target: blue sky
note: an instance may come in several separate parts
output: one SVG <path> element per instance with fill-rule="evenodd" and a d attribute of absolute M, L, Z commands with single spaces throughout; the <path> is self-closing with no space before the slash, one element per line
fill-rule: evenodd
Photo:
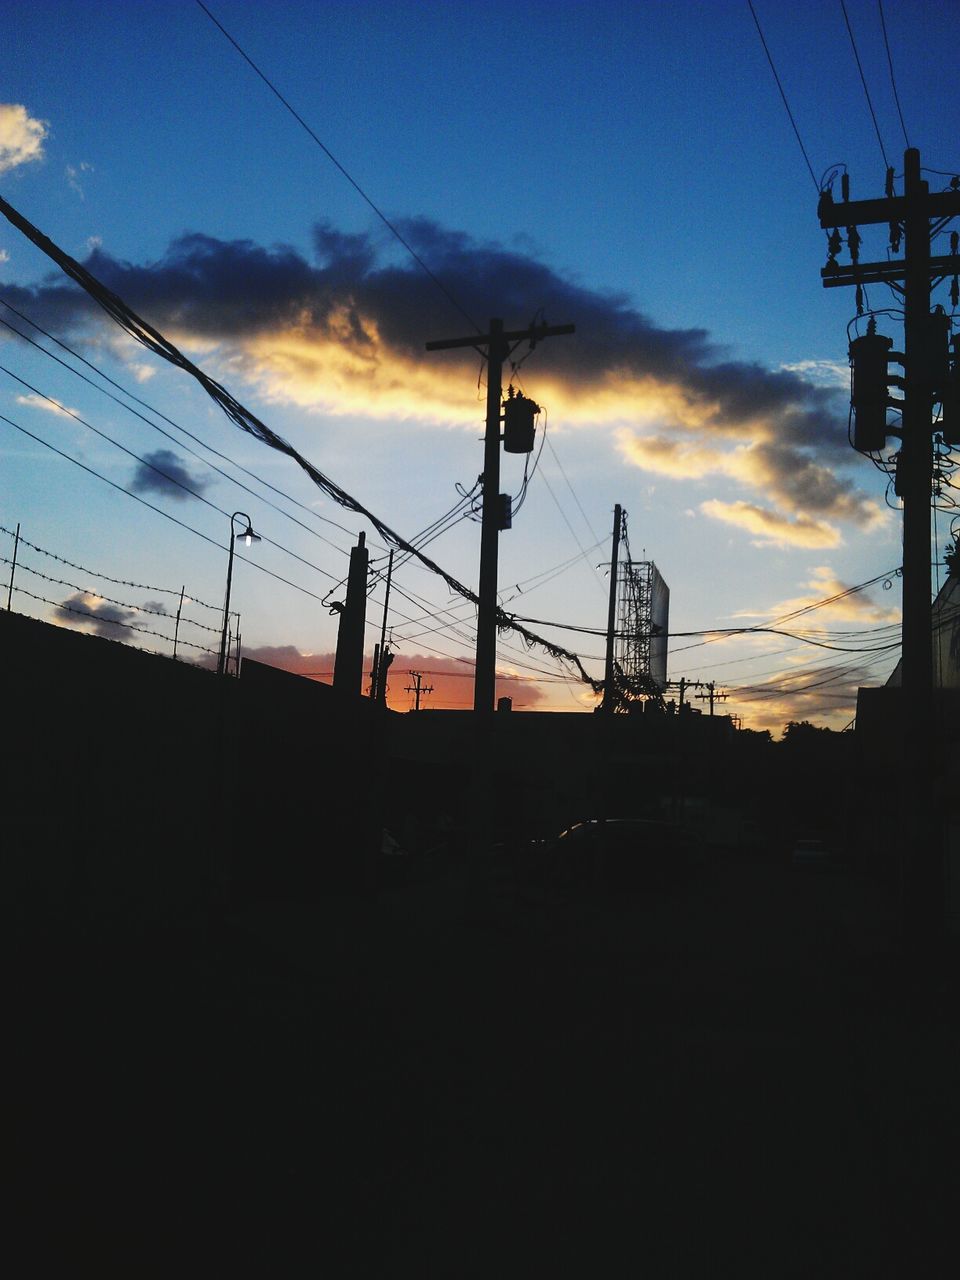
<path fill-rule="evenodd" d="M 523 362 L 522 388 L 546 408 L 547 444 L 513 529 L 500 540 L 504 604 L 536 618 L 599 627 L 606 621 L 604 561 L 615 502 L 627 508 L 632 552 L 654 559 L 670 585 L 672 631 L 757 625 L 892 570 L 899 562 L 900 517 L 884 503 L 885 478 L 846 446 L 846 348 L 853 296 L 820 288 L 825 242 L 816 220 L 816 176 L 846 163 L 855 198 L 883 193 L 884 151 L 899 175 L 905 146 L 883 36 L 884 17 L 905 129 L 937 187 L 959 168 L 953 3 L 847 0 L 846 6 L 879 129 L 878 139 L 839 2 L 754 4 L 807 155 L 799 147 L 746 1 L 658 4 L 210 3 L 215 15 L 459 301 L 455 311 L 367 204 L 194 2 L 65 4 L 7 0 L 0 70 L 0 194 L 108 284 L 337 483 L 408 538 L 453 506 L 480 471 L 483 400 L 478 359 L 423 351 L 425 341 L 470 332 L 465 317 L 577 324 L 577 335 L 543 344 Z M 196 438 L 162 436 L 53 361 L 0 329 L 0 413 L 192 527 L 192 533 L 0 422 L 0 524 L 90 573 L 60 571 L 36 549 L 22 560 L 59 584 L 18 571 L 17 585 L 59 603 L 85 587 L 104 621 L 173 597 L 109 585 L 96 574 L 222 604 L 228 512 L 243 509 L 266 538 L 237 569 L 234 599 L 246 648 L 305 670 L 328 670 L 336 628 L 322 597 L 346 572 L 345 551 L 365 524 L 320 495 L 292 463 L 238 432 L 189 378 L 124 341 L 33 246 L 0 222 L 0 295 Z M 789 717 L 845 724 L 856 685 L 884 677 L 896 653 L 844 654 L 756 633 L 686 650 L 698 637 L 671 643 L 670 675 L 722 681 L 746 726 L 777 728 Z M 469 694 L 472 612 L 422 569 L 399 572 L 391 705 L 407 707 L 405 667 L 436 671 L 434 706 Z M 500 658 L 519 705 L 589 709 L 589 693 L 545 655 L 504 637 Z M 894 579 L 803 618 L 806 629 L 849 631 L 895 624 L 900 588 Z M 466 519 L 430 545 L 430 554 L 463 582 L 476 583 L 479 526 Z M 133 457 L 35 395 L 47 395 L 142 457 L 163 451 L 211 506 L 149 478 Z M 600 640 L 546 628 L 550 639 L 596 657 Z M 55 618 L 54 606 L 15 592 L 14 608 Z M 113 628 L 112 634 L 169 653 L 169 641 Z M 518 493 L 523 465 L 506 459 L 502 487 Z M 371 596 L 371 648 L 378 629 L 382 588 Z M 209 633 L 186 625 L 180 639 L 202 645 Z M 879 324 L 900 344 L 895 317 Z M 880 231 L 867 251 L 884 254 Z"/>

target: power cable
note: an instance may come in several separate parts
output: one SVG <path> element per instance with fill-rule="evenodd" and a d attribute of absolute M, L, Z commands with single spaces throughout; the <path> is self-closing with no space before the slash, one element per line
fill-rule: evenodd
<path fill-rule="evenodd" d="M 121 492 L 185 530 L 223 551 L 230 550 L 215 539 L 197 529 L 97 471 L 4 415 L 0 413 L 0 420 L 74 465 L 113 488 Z M 322 599 L 313 591 L 287 579 L 253 560 L 236 553 L 236 557 L 260 572 L 322 603 Z M 324 570 L 317 569 L 324 576 L 333 577 Z"/>
<path fill-rule="evenodd" d="M 840 0 L 840 5 L 846 25 L 851 45 L 879 145 L 885 169 L 890 168 L 881 134 L 857 48 L 847 10 L 845 0 Z"/>
<path fill-rule="evenodd" d="M 74 411 L 64 406 L 0 364 L 0 372 L 5 373 L 33 393 L 56 407 L 58 411 L 70 417 L 168 482 L 183 490 L 188 495 L 229 519 L 230 513 L 176 477 L 124 445 L 102 430 L 96 427 Z M 260 535 L 262 541 L 328 577 L 332 575 L 298 553 L 265 535 Z"/>
<path fill-rule="evenodd" d="M 910 149 L 910 145 L 899 98 L 885 19 L 883 5 L 883 0 L 878 0 L 878 7 L 889 70 L 892 89 L 906 147 Z"/>
<path fill-rule="evenodd" d="M 482 329 L 409 243 L 396 226 L 381 210 L 280 91 L 211 12 L 202 0 L 196 0 L 197 4 L 267 87 L 271 91 L 393 235 L 459 314 L 465 318 L 478 334 L 482 334 Z M 478 348 L 482 356 L 482 349 Z"/>
<path fill-rule="evenodd" d="M 0 196 L 0 212 L 69 276 L 76 281 L 129 336 L 155 354 L 191 375 L 239 428 L 297 463 L 318 487 L 341 506 L 366 518 L 390 545 L 413 554 L 423 565 L 443 579 L 452 590 L 480 606 L 476 594 L 416 548 L 339 485 L 323 473 L 219 384 L 185 356 L 180 350 L 74 259 L 35 227 Z M 594 691 L 599 691 L 599 682 L 588 674 L 578 655 L 523 628 L 498 606 L 495 611 L 497 626 L 512 629 L 527 643 L 541 646 L 556 659 L 568 662 Z"/>
<path fill-rule="evenodd" d="M 158 432 L 243 491 L 280 513 L 306 531 L 342 554 L 349 555 L 349 551 L 323 536 L 299 519 L 214 464 L 129 405 L 0 317 L 0 324 L 34 348 Z M 353 537 L 353 531 L 322 515 L 211 446 L 114 380 L 69 346 L 44 329 L 0 296 L 0 303 L 76 359 L 83 362 L 102 378 L 138 404 L 211 453 L 310 514 L 316 519 L 332 526 Z"/>
<path fill-rule="evenodd" d="M 757 29 L 758 34 L 776 83 L 782 100 L 805 162 L 815 187 L 819 193 L 820 187 L 789 104 L 781 81 L 767 44 L 755 9 L 752 0 L 746 0 Z"/>

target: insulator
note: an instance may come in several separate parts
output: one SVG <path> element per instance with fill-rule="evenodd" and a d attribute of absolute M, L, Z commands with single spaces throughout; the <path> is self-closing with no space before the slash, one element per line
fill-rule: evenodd
<path fill-rule="evenodd" d="M 895 253 L 899 253 L 902 237 L 902 232 L 899 222 L 891 221 L 889 225 L 889 242 L 891 250 Z"/>
<path fill-rule="evenodd" d="M 862 285 L 858 283 L 856 287 L 855 298 L 858 317 L 864 313 L 864 294 Z"/>
<path fill-rule="evenodd" d="M 859 261 L 859 252 L 862 242 L 862 238 L 859 233 L 856 226 L 847 226 L 847 241 L 851 256 L 851 260 L 855 263 Z"/>
<path fill-rule="evenodd" d="M 828 239 L 828 253 L 831 258 L 836 258 L 841 251 L 843 242 L 839 230 L 835 228 L 832 232 Z"/>
<path fill-rule="evenodd" d="M 886 171 L 886 182 L 885 191 L 887 198 L 892 198 L 894 195 L 894 180 L 895 172 L 893 167 L 888 167 Z"/>
<path fill-rule="evenodd" d="M 853 369 L 852 388 L 852 403 L 854 411 L 854 448 L 861 452 L 870 452 L 883 449 L 886 443 L 886 412 L 888 400 L 887 364 L 892 342 L 891 338 L 872 332 L 851 341 L 849 353 Z"/>
<path fill-rule="evenodd" d="M 504 404 L 504 430 L 503 439 L 505 453 L 531 453 L 534 447 L 535 429 L 535 419 L 541 407 L 520 392 L 515 396 L 511 395 Z"/>
<path fill-rule="evenodd" d="M 960 447 L 960 335 L 955 335 L 952 340 L 953 358 L 942 399 L 941 430 L 945 444 L 951 447 Z"/>
<path fill-rule="evenodd" d="M 950 297 L 953 308 L 956 309 L 960 304 L 960 279 L 956 274 L 951 282 L 950 293 Z"/>
<path fill-rule="evenodd" d="M 841 175 L 841 197 L 844 202 L 849 201 L 850 195 L 850 181 L 848 172 Z"/>

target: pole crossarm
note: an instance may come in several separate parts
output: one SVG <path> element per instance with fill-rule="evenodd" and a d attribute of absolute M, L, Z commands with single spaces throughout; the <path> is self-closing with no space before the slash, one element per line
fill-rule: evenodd
<path fill-rule="evenodd" d="M 903 221 L 912 207 L 912 196 L 896 196 L 867 200 L 834 202 L 828 190 L 821 194 L 818 210 L 820 225 L 822 229 Z M 931 218 L 960 216 L 960 190 L 927 194 L 924 198 L 927 216 Z"/>
<path fill-rule="evenodd" d="M 536 342 L 543 338 L 571 334 L 575 332 L 575 326 L 571 324 L 550 326 L 533 326 L 525 330 L 504 331 L 498 336 L 503 343 L 528 340 Z M 425 344 L 426 350 L 431 351 L 470 347 L 475 348 L 491 342 L 491 335 L 474 335 L 467 337 L 429 341 Z"/>
<path fill-rule="evenodd" d="M 820 271 L 824 288 L 830 288 L 860 284 L 881 283 L 892 283 L 906 279 L 907 265 L 901 260 L 880 262 L 858 263 L 842 266 L 835 261 L 831 262 Z M 960 273 L 960 255 L 945 255 L 929 258 L 929 271 L 931 275 L 944 277 Z"/>

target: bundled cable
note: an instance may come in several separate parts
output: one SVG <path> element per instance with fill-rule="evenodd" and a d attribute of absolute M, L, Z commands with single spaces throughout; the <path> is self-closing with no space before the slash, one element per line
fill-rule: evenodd
<path fill-rule="evenodd" d="M 443 579 L 451 590 L 479 607 L 479 599 L 475 593 L 397 533 L 315 466 L 243 405 L 225 388 L 187 358 L 176 346 L 140 317 L 120 298 L 0 197 L 0 210 L 7 219 L 83 289 L 129 336 L 155 354 L 191 375 L 240 429 L 293 460 L 325 494 L 342 507 L 368 520 L 387 543 L 416 558 L 428 569 Z M 578 655 L 531 632 L 512 619 L 498 606 L 496 610 L 496 622 L 499 629 L 514 630 L 528 645 L 541 647 L 554 658 L 575 668 L 580 678 L 598 693 L 602 685 L 588 674 Z"/>

